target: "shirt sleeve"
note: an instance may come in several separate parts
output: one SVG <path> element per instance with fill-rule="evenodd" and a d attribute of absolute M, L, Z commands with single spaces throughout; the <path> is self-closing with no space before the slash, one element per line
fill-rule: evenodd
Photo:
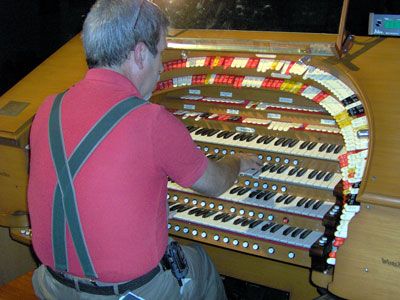
<path fill-rule="evenodd" d="M 198 180 L 207 168 L 208 159 L 204 155 L 201 150 L 197 148 L 184 124 L 164 108 L 160 106 L 159 112 L 153 128 L 153 143 L 155 160 L 168 177 L 183 187 L 190 187 Z"/>

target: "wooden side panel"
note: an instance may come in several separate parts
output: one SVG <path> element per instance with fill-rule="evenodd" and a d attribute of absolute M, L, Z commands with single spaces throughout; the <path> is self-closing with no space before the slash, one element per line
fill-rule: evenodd
<path fill-rule="evenodd" d="M 367 110 L 371 137 L 370 143 L 368 164 L 362 187 L 364 194 L 359 196 L 358 200 L 387 205 L 395 205 L 399 208 L 400 194 L 400 187 L 398 183 L 400 178 L 400 172 L 393 170 L 393 166 L 400 166 L 400 124 L 399 120 L 400 114 L 400 106 L 397 102 L 400 98 L 400 89 L 398 85 L 400 81 L 400 72 L 398 71 L 400 63 L 400 40 L 393 38 L 367 37 L 356 37 L 356 42 L 350 54 L 345 56 L 337 67 L 343 70 L 353 78 L 355 83 L 364 96 L 364 106 Z M 374 196 L 382 194 L 388 196 L 392 201 Z"/>
<path fill-rule="evenodd" d="M 12 226 L 5 220 L 14 214 L 27 213 L 26 192 L 28 177 L 28 151 L 20 148 L 0 145 L 0 185 L 1 189 L 0 204 L 0 226 Z M 27 223 L 22 225 L 28 225 Z"/>
<path fill-rule="evenodd" d="M 400 210 L 376 205 L 367 205 L 363 204 L 360 213 L 351 221 L 349 229 L 349 237 L 341 247 L 337 253 L 337 263 L 335 267 L 333 283 L 329 284 L 329 290 L 339 296 L 353 300 L 364 299 L 375 299 L 396 300 L 400 298 L 400 288 L 398 281 L 400 274 L 399 238 L 400 218 Z"/>

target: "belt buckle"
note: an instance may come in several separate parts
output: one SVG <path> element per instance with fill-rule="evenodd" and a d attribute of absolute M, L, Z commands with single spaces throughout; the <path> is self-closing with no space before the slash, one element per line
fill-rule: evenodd
<path fill-rule="evenodd" d="M 99 287 L 99 286 L 96 281 L 95 279 L 91 278 L 90 277 L 89 282 L 94 286 Z"/>

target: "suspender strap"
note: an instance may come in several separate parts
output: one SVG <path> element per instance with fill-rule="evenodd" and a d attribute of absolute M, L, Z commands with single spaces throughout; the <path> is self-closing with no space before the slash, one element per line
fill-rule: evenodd
<path fill-rule="evenodd" d="M 66 220 L 72 239 L 73 243 L 85 276 L 89 278 L 97 278 L 87 247 L 84 237 L 77 207 L 75 191 L 73 181 L 82 166 L 100 143 L 108 134 L 125 116 L 138 107 L 149 102 L 147 102 L 136 97 L 131 97 L 119 102 L 108 111 L 91 129 L 80 142 L 67 160 L 64 142 L 62 134 L 61 117 L 61 103 L 65 92 L 56 96 L 50 113 L 49 122 L 49 140 L 51 153 L 58 181 L 55 188 L 53 203 L 52 228 L 52 240 L 54 263 L 57 270 L 64 271 L 68 271 L 68 267 L 66 245 Z"/>

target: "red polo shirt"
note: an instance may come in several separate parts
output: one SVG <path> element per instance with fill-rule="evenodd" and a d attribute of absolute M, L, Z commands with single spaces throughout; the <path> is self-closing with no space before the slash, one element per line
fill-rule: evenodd
<path fill-rule="evenodd" d="M 79 214 L 86 243 L 99 281 L 106 282 L 120 282 L 139 277 L 155 267 L 163 255 L 167 244 L 167 218 L 166 211 L 167 175 L 185 188 L 191 186 L 200 178 L 207 166 L 207 160 L 201 151 L 197 149 L 184 125 L 160 105 L 148 104 L 136 109 L 124 118 L 101 143 L 85 163 L 74 180 Z M 61 118 L 67 156 L 68 158 L 79 142 L 94 124 L 117 102 L 131 96 L 141 96 L 135 86 L 125 77 L 115 72 L 101 69 L 90 69 L 84 79 L 71 88 L 63 100 Z M 51 106 L 55 96 L 48 97 L 39 109 L 32 125 L 30 140 L 31 152 L 30 174 L 28 189 L 28 201 L 32 232 L 33 247 L 39 259 L 46 265 L 54 267 L 51 238 L 51 225 L 53 194 L 56 183 L 56 177 L 49 149 L 48 134 L 48 118 Z M 84 277 L 69 233 L 67 228 L 67 246 L 69 273 L 76 276 Z"/>

